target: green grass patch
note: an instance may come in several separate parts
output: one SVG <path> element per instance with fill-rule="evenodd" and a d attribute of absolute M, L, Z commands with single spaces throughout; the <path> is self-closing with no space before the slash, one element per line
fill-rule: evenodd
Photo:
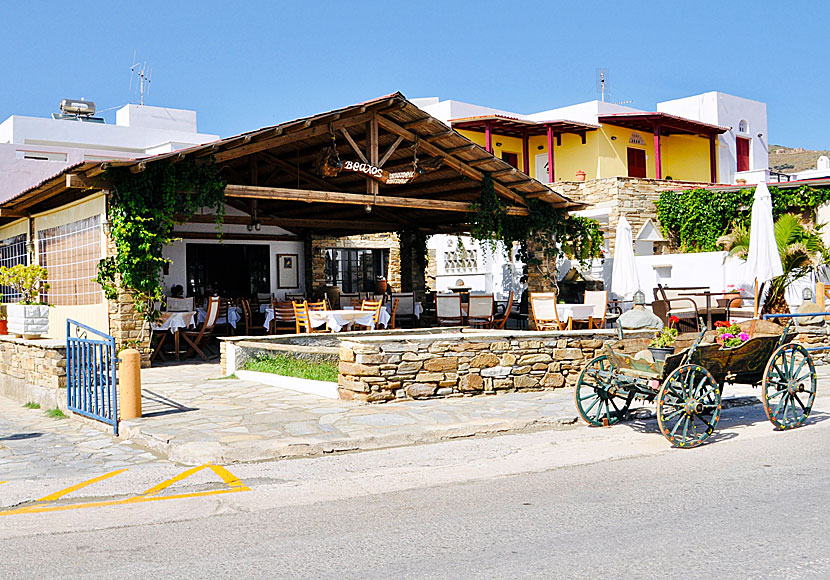
<path fill-rule="evenodd" d="M 59 408 L 56 408 L 46 411 L 47 416 L 51 418 L 58 419 L 63 419 L 67 418 L 67 414 L 66 416 Z"/>
<path fill-rule="evenodd" d="M 24 406 L 25 408 L 30 409 L 40 409 L 40 404 L 32 402 L 27 402 Z"/>
<path fill-rule="evenodd" d="M 332 362 L 307 361 L 281 355 L 271 356 L 260 355 L 244 364 L 243 370 L 262 372 L 307 379 L 330 382 L 337 382 L 338 372 L 338 365 Z"/>
<path fill-rule="evenodd" d="M 234 380 L 239 378 L 234 374 L 230 374 L 232 375 L 217 377 L 212 377 L 207 379 L 208 381 L 221 380 Z"/>

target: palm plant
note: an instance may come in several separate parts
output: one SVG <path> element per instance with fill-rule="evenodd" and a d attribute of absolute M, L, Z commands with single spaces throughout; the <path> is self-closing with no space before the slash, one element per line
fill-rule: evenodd
<path fill-rule="evenodd" d="M 772 280 L 768 285 L 768 295 L 764 307 L 764 313 L 789 313 L 785 297 L 787 287 L 797 279 L 801 278 L 820 265 L 828 262 L 830 252 L 823 242 L 818 227 L 803 223 L 796 214 L 782 214 L 776 221 L 774 227 L 775 237 L 783 268 L 783 275 Z M 718 240 L 730 256 L 746 259 L 749 248 L 750 237 L 749 230 L 744 226 L 737 226 L 730 234 Z"/>

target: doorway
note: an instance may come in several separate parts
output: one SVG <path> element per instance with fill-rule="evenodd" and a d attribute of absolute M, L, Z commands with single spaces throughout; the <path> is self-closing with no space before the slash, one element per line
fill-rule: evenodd
<path fill-rule="evenodd" d="M 228 298 L 247 297 L 260 293 L 270 293 L 270 254 L 268 245 L 194 244 L 187 243 L 186 254 L 188 295 L 202 296 L 208 294 L 216 294 Z"/>
<path fill-rule="evenodd" d="M 643 178 L 647 177 L 646 166 L 646 151 L 641 149 L 627 148 L 628 174 L 629 177 Z"/>

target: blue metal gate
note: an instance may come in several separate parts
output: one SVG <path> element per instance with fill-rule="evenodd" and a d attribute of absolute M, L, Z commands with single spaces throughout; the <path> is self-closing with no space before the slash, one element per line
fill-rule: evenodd
<path fill-rule="evenodd" d="M 67 404 L 70 411 L 113 425 L 114 434 L 118 435 L 118 400 L 116 376 L 117 359 L 114 338 L 110 336 L 72 320 L 67 319 Z"/>

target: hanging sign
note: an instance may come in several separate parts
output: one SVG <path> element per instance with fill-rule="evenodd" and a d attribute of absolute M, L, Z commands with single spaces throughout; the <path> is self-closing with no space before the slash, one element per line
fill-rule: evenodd
<path fill-rule="evenodd" d="M 397 185 L 410 183 L 416 179 L 421 172 L 416 171 L 412 171 L 389 172 L 371 164 L 354 161 L 344 161 L 342 170 L 364 174 L 382 183 L 389 185 Z"/>

